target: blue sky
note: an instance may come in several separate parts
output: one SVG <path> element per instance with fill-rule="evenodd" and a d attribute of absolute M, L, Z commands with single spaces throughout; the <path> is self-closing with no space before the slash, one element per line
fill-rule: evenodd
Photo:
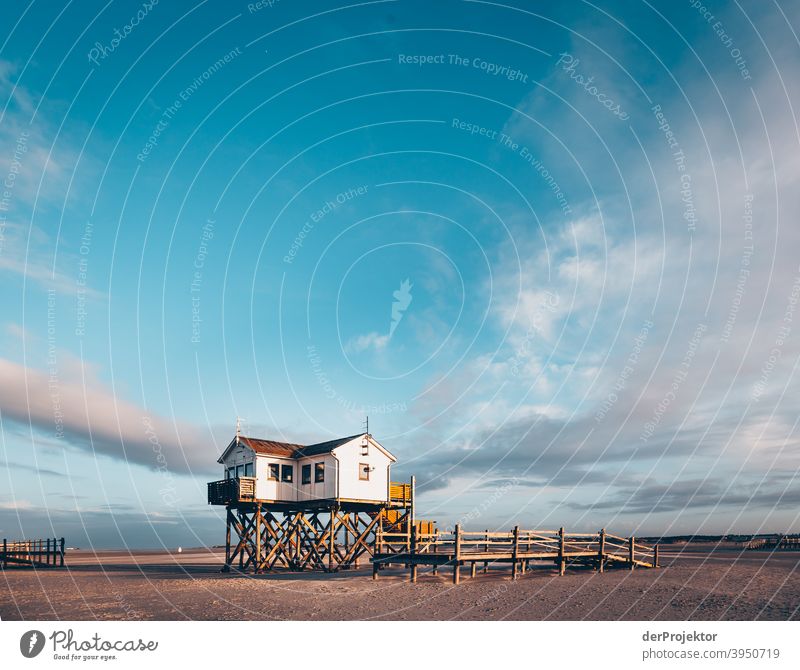
<path fill-rule="evenodd" d="M 218 476 L 217 456 L 231 438 L 237 415 L 249 434 L 302 442 L 356 433 L 369 413 L 371 433 L 398 456 L 397 478 L 417 474 L 422 516 L 483 528 L 549 524 L 649 533 L 799 530 L 797 397 L 798 199 L 798 13 L 792 3 L 676 3 L 295 2 L 268 3 L 30 3 L 8 8 L 0 36 L 0 282 L 0 536 L 67 534 L 74 544 L 164 546 L 212 544 L 222 540 L 222 516 L 205 504 L 205 482 Z"/>

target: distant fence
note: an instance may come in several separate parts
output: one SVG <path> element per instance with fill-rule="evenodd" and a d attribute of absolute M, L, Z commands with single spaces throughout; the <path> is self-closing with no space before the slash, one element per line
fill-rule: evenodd
<path fill-rule="evenodd" d="M 742 543 L 742 547 L 747 550 L 762 550 L 785 551 L 800 551 L 800 537 L 796 536 L 775 536 L 773 537 L 760 537 L 751 539 Z"/>
<path fill-rule="evenodd" d="M 3 539 L 0 549 L 0 567 L 5 569 L 9 565 L 17 565 L 39 567 L 64 567 L 65 543 L 64 538 L 48 538 L 35 540 L 11 540 Z"/>

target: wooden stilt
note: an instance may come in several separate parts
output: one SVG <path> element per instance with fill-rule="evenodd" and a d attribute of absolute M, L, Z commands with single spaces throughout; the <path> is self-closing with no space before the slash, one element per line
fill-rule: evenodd
<path fill-rule="evenodd" d="M 329 532 L 329 540 L 328 563 L 328 571 L 333 573 L 334 559 L 335 537 L 335 527 L 337 509 L 332 507 L 330 511 Z"/>
<path fill-rule="evenodd" d="M 226 507 L 226 534 L 225 557 L 225 564 L 222 571 L 226 572 L 230 570 L 231 548 L 231 517 L 232 513 L 230 507 Z"/>
<path fill-rule="evenodd" d="M 261 523 L 262 519 L 261 512 L 261 504 L 259 503 L 257 507 L 256 516 L 255 535 L 256 541 L 255 564 L 254 569 L 256 573 L 260 572 L 262 568 L 261 545 Z"/>
<path fill-rule="evenodd" d="M 461 529 L 460 524 L 456 524 L 455 528 L 454 543 L 453 577 L 453 584 L 459 584 L 460 578 Z"/>

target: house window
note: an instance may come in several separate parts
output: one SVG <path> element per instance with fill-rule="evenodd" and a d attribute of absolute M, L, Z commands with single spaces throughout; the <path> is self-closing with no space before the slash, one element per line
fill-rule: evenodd
<path fill-rule="evenodd" d="M 232 468 L 226 468 L 226 479 L 233 479 L 235 476 L 235 468 L 230 467 Z"/>
<path fill-rule="evenodd" d="M 281 481 L 284 482 L 291 483 L 293 480 L 293 466 L 284 464 L 285 465 L 281 465 Z"/>
<path fill-rule="evenodd" d="M 369 444 L 365 441 L 361 446 L 361 455 L 366 457 L 369 453 Z"/>
<path fill-rule="evenodd" d="M 365 463 L 359 463 L 359 480 L 365 481 L 369 481 L 370 466 Z"/>
<path fill-rule="evenodd" d="M 302 467 L 302 485 L 306 485 L 311 483 L 311 464 L 303 464 Z"/>
<path fill-rule="evenodd" d="M 268 479 L 270 480 L 277 481 L 279 478 L 279 465 L 274 463 L 269 463 Z"/>
<path fill-rule="evenodd" d="M 247 477 L 252 477 L 253 475 L 253 462 L 249 462 L 245 464 L 244 469 L 244 476 Z"/>
<path fill-rule="evenodd" d="M 239 478 L 243 476 L 243 465 L 237 465 L 236 468 L 236 477 Z"/>
<path fill-rule="evenodd" d="M 319 483 L 324 482 L 325 466 L 324 462 L 320 462 L 315 464 L 315 483 Z"/>

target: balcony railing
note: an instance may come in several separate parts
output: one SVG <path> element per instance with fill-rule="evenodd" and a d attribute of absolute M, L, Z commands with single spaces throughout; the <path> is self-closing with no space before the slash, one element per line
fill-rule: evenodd
<path fill-rule="evenodd" d="M 406 505 L 411 503 L 412 493 L 411 483 L 390 482 L 389 491 L 389 502 Z"/>
<path fill-rule="evenodd" d="M 226 505 L 238 502 L 245 502 L 254 500 L 256 479 L 253 477 L 239 477 L 210 482 L 208 484 L 208 504 L 217 505 Z"/>

